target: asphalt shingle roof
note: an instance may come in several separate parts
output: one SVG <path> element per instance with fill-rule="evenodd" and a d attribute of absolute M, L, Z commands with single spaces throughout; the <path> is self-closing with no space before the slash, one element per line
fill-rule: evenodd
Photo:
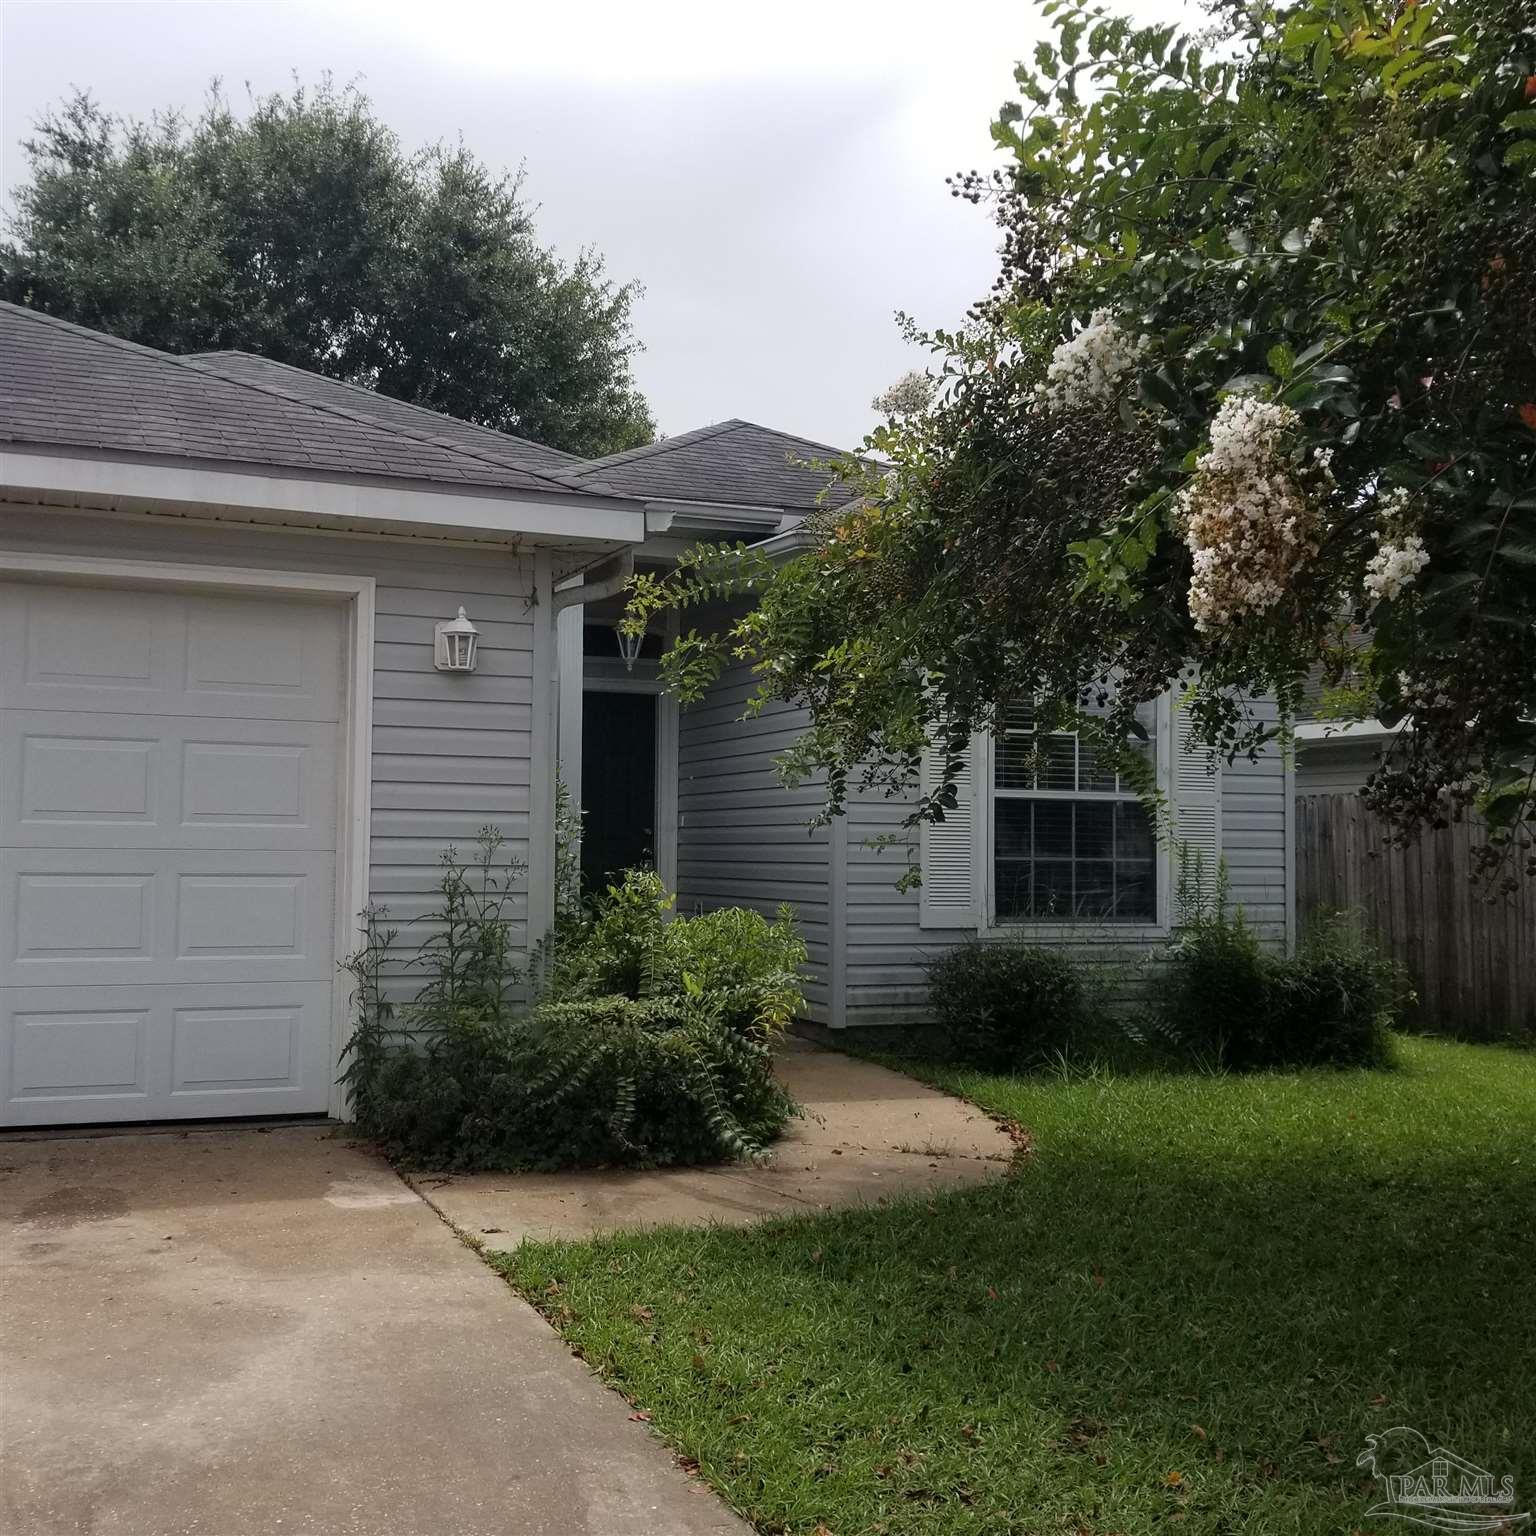
<path fill-rule="evenodd" d="M 803 461 L 825 462 L 843 457 L 841 450 L 736 418 L 645 446 L 592 461 L 574 470 L 577 477 L 597 477 L 620 493 L 654 499 L 779 508 L 795 512 L 811 512 L 821 504 L 821 494 L 833 479 L 826 471 L 808 468 Z M 829 497 L 831 504 L 849 501 L 858 492 L 836 486 Z"/>
<path fill-rule="evenodd" d="M 579 464 L 583 477 L 575 479 L 566 466 L 526 467 L 514 457 L 525 445 L 502 436 L 424 412 L 380 410 L 372 400 L 359 403 L 346 386 L 335 392 L 315 387 L 326 382 L 292 369 L 230 368 L 141 346 L 12 304 L 0 303 L 0 442 L 106 451 L 458 486 L 535 493 L 614 494 L 602 476 Z"/>
<path fill-rule="evenodd" d="M 234 380 L 269 385 L 322 406 L 333 405 L 390 428 L 434 435 L 472 452 L 484 454 L 533 469 L 569 470 L 584 463 L 578 456 L 389 397 L 362 386 L 338 380 L 251 353 L 236 351 L 191 354 L 188 359 L 206 370 Z"/>

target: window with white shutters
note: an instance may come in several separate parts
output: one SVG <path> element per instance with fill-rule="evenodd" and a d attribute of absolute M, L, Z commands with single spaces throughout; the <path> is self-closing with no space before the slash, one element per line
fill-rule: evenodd
<path fill-rule="evenodd" d="M 1158 905 L 1156 840 L 1151 820 L 1134 791 L 1112 765 L 1099 760 L 1090 742 L 1074 732 L 1041 732 L 1028 704 L 1011 709 L 995 744 L 992 795 L 992 847 L 995 918 L 999 923 L 1080 921 L 1146 923 L 1156 921 Z"/>

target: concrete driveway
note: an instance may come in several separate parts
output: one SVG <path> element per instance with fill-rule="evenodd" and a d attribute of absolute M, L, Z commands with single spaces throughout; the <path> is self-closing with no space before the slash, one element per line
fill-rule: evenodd
<path fill-rule="evenodd" d="M 7 1536 L 541 1536 L 743 1536 L 747 1528 L 678 1467 L 625 1408 L 386 1165 L 324 1127 L 0 1141 L 0 1530 Z"/>

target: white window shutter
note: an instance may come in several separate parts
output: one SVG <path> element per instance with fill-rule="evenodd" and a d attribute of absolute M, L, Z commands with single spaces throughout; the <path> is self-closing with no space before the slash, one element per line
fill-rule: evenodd
<path fill-rule="evenodd" d="M 982 875 L 976 849 L 981 810 L 977 803 L 976 766 L 981 757 L 975 737 L 962 755 L 962 766 L 955 782 L 956 803 L 941 822 L 923 822 L 920 831 L 921 882 L 920 891 L 920 926 L 926 928 L 977 928 Z M 922 756 L 921 780 L 924 793 L 931 793 L 942 781 L 946 757 L 943 747 L 931 745 Z"/>
<path fill-rule="evenodd" d="M 1172 816 L 1175 845 L 1172 874 L 1175 901 L 1185 859 L 1192 867 L 1198 860 L 1202 890 L 1210 894 L 1215 888 L 1221 860 L 1221 765 L 1217 754 L 1191 740 L 1187 706 L 1175 700 L 1171 712 L 1172 734 Z M 1175 922 L 1185 914 L 1175 911 Z"/>

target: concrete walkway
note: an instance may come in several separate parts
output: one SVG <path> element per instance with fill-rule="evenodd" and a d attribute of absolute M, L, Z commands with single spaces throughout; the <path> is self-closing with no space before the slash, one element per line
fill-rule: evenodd
<path fill-rule="evenodd" d="M 1008 1134 L 972 1106 L 876 1065 L 790 1039 L 779 1050 L 778 1073 L 807 1113 L 774 1148 L 769 1164 L 648 1172 L 598 1171 L 552 1174 L 417 1176 L 411 1182 L 463 1234 L 490 1249 L 513 1249 L 528 1237 L 580 1238 L 621 1228 L 716 1222 L 739 1224 L 796 1211 L 819 1210 L 968 1184 L 1003 1174 L 1016 1150 Z"/>
<path fill-rule="evenodd" d="M 547 1328 L 382 1162 L 321 1127 L 0 1141 L 0 1531 L 7 1536 L 698 1536 L 745 1536 L 746 1527 L 687 1475 Z"/>

